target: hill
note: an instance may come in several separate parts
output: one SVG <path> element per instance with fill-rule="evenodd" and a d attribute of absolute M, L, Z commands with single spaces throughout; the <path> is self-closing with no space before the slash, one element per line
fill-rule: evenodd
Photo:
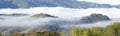
<path fill-rule="evenodd" d="M 57 6 L 69 8 L 77 8 L 81 9 L 94 8 L 120 8 L 120 5 L 115 5 L 105 4 L 101 4 L 89 2 L 83 1 L 69 0 L 0 0 L 0 9 L 3 8 L 24 8 L 37 7 L 57 7 Z"/>

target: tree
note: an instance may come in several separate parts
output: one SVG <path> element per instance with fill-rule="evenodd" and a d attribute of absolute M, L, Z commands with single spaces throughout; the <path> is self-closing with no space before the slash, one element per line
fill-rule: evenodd
<path fill-rule="evenodd" d="M 92 23 L 96 22 L 101 21 L 111 20 L 108 16 L 100 14 L 92 14 L 89 16 L 82 17 L 80 20 L 80 23 Z"/>
<path fill-rule="evenodd" d="M 13 34 L 8 35 L 10 36 L 23 36 L 25 35 L 20 33 L 17 33 Z"/>
<path fill-rule="evenodd" d="M 90 30 L 88 29 L 83 29 L 83 31 L 81 35 L 82 36 L 92 36 L 92 34 Z"/>
<path fill-rule="evenodd" d="M 101 34 L 102 32 L 102 28 L 96 27 L 94 27 L 90 29 L 92 36 L 101 36 L 103 34 Z"/>
<path fill-rule="evenodd" d="M 116 22 L 118 23 L 112 23 L 112 25 L 110 25 L 105 28 L 104 29 L 104 36 L 120 36 L 120 23 Z"/>
<path fill-rule="evenodd" d="M 77 28 L 73 27 L 72 30 L 72 36 L 81 36 L 82 30 L 81 32 L 80 28 Z"/>
<path fill-rule="evenodd" d="M 87 28 L 80 29 L 80 28 L 73 27 L 72 30 L 72 36 L 120 36 L 120 23 L 116 22 L 118 23 L 112 23 L 112 24 L 107 26 L 107 27 L 100 28 L 100 27 Z"/>

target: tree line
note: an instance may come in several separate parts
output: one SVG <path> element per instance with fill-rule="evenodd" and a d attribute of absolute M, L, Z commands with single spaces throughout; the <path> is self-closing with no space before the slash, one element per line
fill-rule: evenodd
<path fill-rule="evenodd" d="M 120 36 L 120 23 L 116 22 L 118 23 L 113 23 L 110 25 L 103 28 L 104 27 L 100 27 L 86 28 L 81 28 L 73 27 L 71 32 L 71 36 Z M 16 33 L 10 34 L 7 36 L 64 36 L 64 34 L 59 32 L 51 31 L 43 31 L 41 32 L 26 33 Z M 4 34 L 0 34 L 0 36 L 6 36 Z"/>
<path fill-rule="evenodd" d="M 72 36 L 120 36 L 120 23 L 116 22 L 118 23 L 111 23 L 113 24 L 103 28 L 98 27 L 88 28 L 80 28 L 82 29 L 74 27 L 72 29 Z"/>

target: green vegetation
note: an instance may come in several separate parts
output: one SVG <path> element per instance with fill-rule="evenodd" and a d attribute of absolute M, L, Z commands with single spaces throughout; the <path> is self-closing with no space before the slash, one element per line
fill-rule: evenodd
<path fill-rule="evenodd" d="M 72 35 L 70 36 L 120 36 L 120 23 L 118 21 L 117 23 L 113 23 L 110 25 L 103 28 L 99 27 L 87 28 L 81 28 L 73 27 L 71 33 Z M 9 36 L 64 36 L 66 35 L 61 32 L 57 32 L 49 31 L 40 31 L 42 32 L 38 32 L 28 33 L 17 33 L 9 34 Z M 0 34 L 0 36 L 4 36 L 4 34 Z"/>
<path fill-rule="evenodd" d="M 27 33 L 23 34 L 19 33 L 11 34 L 8 36 L 62 36 L 61 33 L 54 32 L 50 32 L 44 31 L 43 32 L 39 32 Z"/>
<path fill-rule="evenodd" d="M 72 36 L 120 36 L 120 23 L 113 23 L 113 24 L 108 26 L 104 28 L 95 27 L 93 28 L 86 28 L 82 29 L 73 27 L 72 30 Z"/>
<path fill-rule="evenodd" d="M 51 17 L 56 17 L 48 14 L 39 13 L 41 14 L 37 14 L 30 16 L 36 18 L 40 18 Z"/>
<path fill-rule="evenodd" d="M 110 20 L 110 18 L 108 16 L 100 14 L 91 14 L 90 16 L 86 16 L 81 18 L 80 21 L 82 23 L 95 23 L 93 22 L 103 21 Z"/>

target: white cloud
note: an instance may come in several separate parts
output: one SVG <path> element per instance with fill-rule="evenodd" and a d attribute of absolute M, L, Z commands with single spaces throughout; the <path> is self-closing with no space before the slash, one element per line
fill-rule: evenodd
<path fill-rule="evenodd" d="M 80 17 L 87 16 L 93 13 L 98 13 L 106 15 L 110 17 L 111 18 L 120 18 L 120 9 L 112 8 L 106 9 L 108 8 L 96 8 L 82 9 L 74 9 L 70 8 L 56 7 L 36 7 L 36 8 L 22 9 L 0 9 L 0 13 L 8 13 L 6 14 L 15 13 L 23 13 L 32 14 L 45 13 L 53 15 L 58 16 L 62 18 L 68 18 L 66 19 L 71 18 Z M 3 25 L 9 25 L 7 24 L 11 25 L 15 25 L 14 26 L 18 25 L 21 26 L 19 25 L 24 26 L 22 25 L 26 26 L 27 24 L 27 26 L 32 25 L 36 25 L 40 24 L 38 25 L 47 24 L 45 23 L 50 21 L 51 20 L 47 18 L 43 19 L 30 19 L 30 16 L 25 16 L 27 17 L 15 17 L 9 18 L 11 17 L 6 17 L 7 19 L 3 21 L 0 20 L 0 24 Z M 75 26 L 88 27 L 99 26 L 103 26 L 103 27 L 108 25 L 110 24 L 107 24 L 111 22 L 107 22 L 103 23 L 105 22 L 98 23 L 100 22 L 92 24 L 78 25 L 73 25 Z M 56 19 L 51 19 L 54 20 Z M 61 20 L 60 18 L 59 20 Z"/>
<path fill-rule="evenodd" d="M 120 14 L 119 16 L 120 12 L 120 9 L 112 8 L 106 9 L 108 8 L 96 8 L 82 9 L 73 9 L 69 8 L 55 7 L 36 7 L 36 8 L 22 9 L 0 9 L 0 13 L 9 13 L 7 14 L 12 13 L 23 13 L 32 14 L 45 13 L 57 16 L 64 18 L 69 18 L 80 17 L 87 16 L 93 13 L 99 13 L 109 16 L 111 18 L 120 18 Z"/>
<path fill-rule="evenodd" d="M 87 1 L 96 3 L 105 4 L 109 4 L 116 5 L 120 5 L 120 0 L 77 0 L 80 1 Z"/>

